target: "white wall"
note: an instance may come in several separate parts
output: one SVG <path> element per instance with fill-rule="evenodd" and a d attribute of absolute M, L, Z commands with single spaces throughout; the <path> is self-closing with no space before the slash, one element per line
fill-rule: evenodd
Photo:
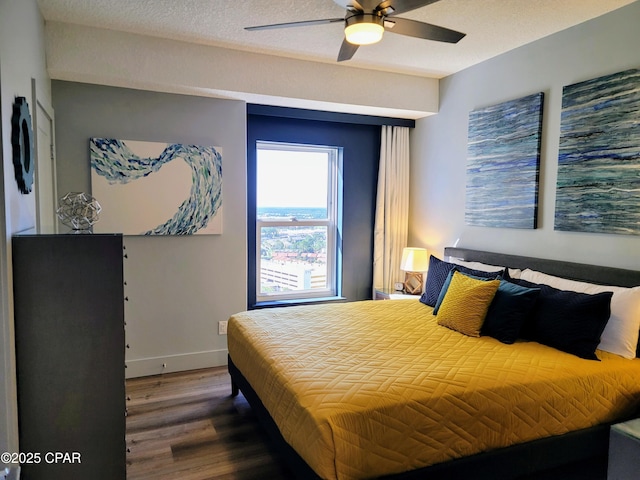
<path fill-rule="evenodd" d="M 55 22 L 47 22 L 47 61 L 49 73 L 53 79 L 67 80 L 178 93 L 186 93 L 244 100 L 254 103 L 396 117 L 419 118 L 436 112 L 438 103 L 438 79 L 356 68 L 341 64 L 313 62 L 183 42 L 147 36 Z"/>
<path fill-rule="evenodd" d="M 35 193 L 24 195 L 19 193 L 15 179 L 12 160 L 11 133 L 12 106 L 16 96 L 26 97 L 33 117 L 34 111 L 31 96 L 31 79 L 35 79 L 43 99 L 50 103 L 50 81 L 45 69 L 44 46 L 44 24 L 35 0 L 0 0 L 0 88 L 1 122 L 0 136 L 2 147 L 0 154 L 2 171 L 4 181 L 0 184 L 2 205 L 0 209 L 0 415 L 0 452 L 18 450 L 17 410 L 13 313 L 10 239 L 12 234 L 35 226 Z"/>
<path fill-rule="evenodd" d="M 218 336 L 218 322 L 247 307 L 246 159 L 246 106 L 244 102 L 110 87 L 71 82 L 53 81 L 53 106 L 56 111 L 56 135 L 58 170 L 58 192 L 80 191 L 91 192 L 89 148 L 89 138 L 96 137 L 215 146 L 221 148 L 223 160 L 223 235 L 166 236 L 156 237 L 125 236 L 126 258 L 124 262 L 126 306 L 127 377 L 227 364 L 226 336 Z"/>
<path fill-rule="evenodd" d="M 636 269 L 640 269 L 640 236 L 597 234 L 554 231 L 555 186 L 556 182 L 562 91 L 563 86 L 627 69 L 640 67 L 640 1 L 614 12 L 522 47 L 443 79 L 440 88 L 440 109 L 437 115 L 419 120 L 412 135 L 411 197 L 410 204 L 410 244 L 425 247 L 440 256 L 444 247 L 452 245 L 459 239 L 459 246 L 464 247 Z M 473 227 L 464 225 L 468 113 L 473 110 L 537 92 L 545 92 L 544 102 L 540 180 L 538 230 L 529 230 Z"/>

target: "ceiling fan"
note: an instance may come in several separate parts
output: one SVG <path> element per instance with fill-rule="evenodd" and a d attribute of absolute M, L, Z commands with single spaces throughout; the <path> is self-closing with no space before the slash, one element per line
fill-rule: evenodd
<path fill-rule="evenodd" d="M 346 9 L 345 17 L 283 23 L 246 27 L 249 31 L 302 26 L 307 26 L 343 22 L 345 26 L 345 36 L 338 55 L 338 62 L 351 59 L 360 45 L 368 45 L 380 41 L 385 31 L 418 38 L 449 43 L 458 43 L 466 34 L 435 25 L 395 16 L 433 3 L 440 0 L 332 0 L 337 4 Z"/>

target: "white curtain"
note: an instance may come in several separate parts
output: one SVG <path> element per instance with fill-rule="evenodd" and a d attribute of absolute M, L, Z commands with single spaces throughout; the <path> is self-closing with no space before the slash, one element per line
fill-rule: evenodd
<path fill-rule="evenodd" d="M 395 282 L 404 280 L 404 273 L 399 269 L 403 248 L 407 245 L 408 229 L 409 191 L 409 158 L 410 154 L 409 139 L 409 127 L 382 126 L 381 144 L 374 235 L 373 289 L 393 289 Z"/>

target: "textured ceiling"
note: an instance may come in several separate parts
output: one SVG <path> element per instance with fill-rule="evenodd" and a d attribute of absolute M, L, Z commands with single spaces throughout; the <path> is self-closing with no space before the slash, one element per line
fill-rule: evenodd
<path fill-rule="evenodd" d="M 344 16 L 344 10 L 331 0 L 38 0 L 45 20 L 71 23 L 217 46 L 323 62 L 335 62 L 343 37 L 343 27 L 340 23 L 262 31 L 244 31 L 247 26 Z M 359 48 L 353 59 L 343 65 L 440 78 L 500 54 L 621 7 L 635 0 L 441 0 L 430 5 L 406 13 L 400 16 L 451 28 L 468 34 L 456 45 L 423 40 L 387 33 L 379 44 Z"/>

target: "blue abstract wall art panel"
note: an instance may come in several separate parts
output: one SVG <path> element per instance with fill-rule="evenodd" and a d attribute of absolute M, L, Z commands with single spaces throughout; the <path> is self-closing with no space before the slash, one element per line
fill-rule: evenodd
<path fill-rule="evenodd" d="M 558 166 L 555 219 L 555 230 L 640 235 L 640 70 L 633 69 L 563 87 L 563 91 Z"/>
<path fill-rule="evenodd" d="M 469 115 L 468 147 L 466 178 L 465 224 L 476 226 L 534 229 L 537 225 L 538 193 L 542 116 L 543 92 L 472 111 Z"/>
<path fill-rule="evenodd" d="M 215 147 L 99 138 L 91 138 L 90 143 L 92 194 L 102 207 L 100 219 L 93 227 L 95 233 L 109 233 L 118 232 L 128 235 L 169 235 L 222 234 L 222 159 L 221 150 Z"/>

